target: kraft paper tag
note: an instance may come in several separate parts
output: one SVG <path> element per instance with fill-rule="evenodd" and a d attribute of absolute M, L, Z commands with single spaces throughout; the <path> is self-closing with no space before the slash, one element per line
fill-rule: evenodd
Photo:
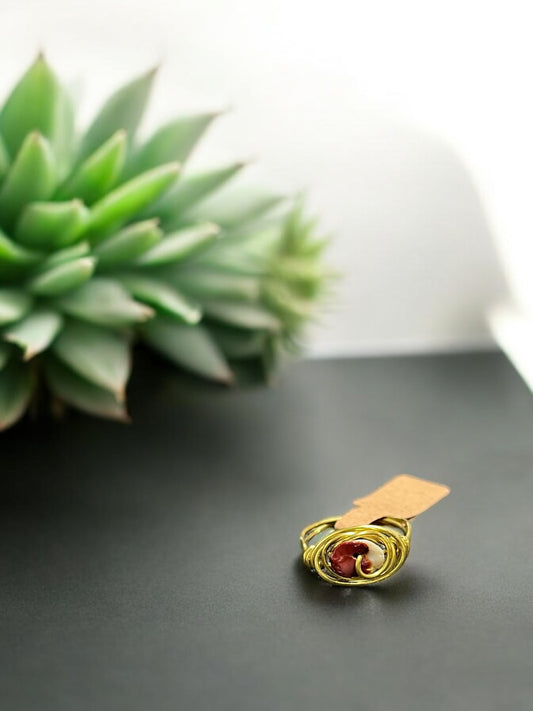
<path fill-rule="evenodd" d="M 353 502 L 355 507 L 343 515 L 335 524 L 335 529 L 350 528 L 369 524 L 382 517 L 387 516 L 398 518 L 411 519 L 429 508 L 449 494 L 450 490 L 448 486 L 418 478 L 410 475 L 403 474 L 395 477 L 372 493 Z"/>

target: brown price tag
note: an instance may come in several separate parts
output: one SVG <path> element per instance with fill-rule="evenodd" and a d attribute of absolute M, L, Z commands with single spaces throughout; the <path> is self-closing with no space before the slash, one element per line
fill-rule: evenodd
<path fill-rule="evenodd" d="M 403 474 L 395 477 L 372 493 L 353 502 L 355 507 L 343 515 L 335 524 L 335 529 L 350 528 L 369 524 L 385 516 L 408 519 L 415 517 L 435 504 L 449 494 L 450 490 L 448 486 L 418 478 L 410 475 Z"/>

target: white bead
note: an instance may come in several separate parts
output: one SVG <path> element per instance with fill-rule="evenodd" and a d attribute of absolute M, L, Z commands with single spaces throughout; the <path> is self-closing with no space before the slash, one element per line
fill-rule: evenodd
<path fill-rule="evenodd" d="M 368 553 L 365 554 L 366 558 L 371 562 L 372 566 L 372 570 L 376 570 L 380 568 L 383 564 L 385 560 L 385 551 L 378 545 L 372 541 L 365 539 L 356 539 L 365 543 L 368 547 Z"/>

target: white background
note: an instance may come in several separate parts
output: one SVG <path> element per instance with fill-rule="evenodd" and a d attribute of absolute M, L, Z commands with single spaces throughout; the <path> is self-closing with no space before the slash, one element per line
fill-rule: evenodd
<path fill-rule="evenodd" d="M 234 109 L 219 122 L 196 157 L 198 163 L 212 163 L 215 159 L 256 158 L 249 179 L 291 192 L 307 187 L 311 209 L 322 216 L 324 231 L 335 234 L 330 260 L 344 274 L 321 327 L 312 330 L 313 351 L 320 353 L 358 353 L 448 349 L 488 343 L 484 311 L 505 292 L 493 242 L 504 252 L 506 270 L 513 275 L 518 296 L 528 301 L 533 261 L 527 253 L 533 221 L 530 215 L 533 111 L 530 105 L 532 56 L 528 2 L 383 2 L 291 0 L 91 0 L 83 3 L 72 0 L 3 0 L 0 28 L 1 88 L 6 90 L 40 46 L 65 79 L 77 85 L 83 77 L 83 117 L 88 117 L 95 105 L 115 85 L 159 61 L 163 64 L 148 125 L 181 111 L 230 106 Z"/>

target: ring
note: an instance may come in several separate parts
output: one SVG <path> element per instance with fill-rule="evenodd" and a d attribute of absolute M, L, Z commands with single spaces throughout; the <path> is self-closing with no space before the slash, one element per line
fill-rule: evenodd
<path fill-rule="evenodd" d="M 334 517 L 321 520 L 303 529 L 300 536 L 303 563 L 313 572 L 329 583 L 342 586 L 351 586 L 366 585 L 380 582 L 392 576 L 402 567 L 410 552 L 411 524 L 407 519 L 388 517 L 380 518 L 372 524 L 350 528 L 336 529 L 335 524 L 340 517 Z"/>

